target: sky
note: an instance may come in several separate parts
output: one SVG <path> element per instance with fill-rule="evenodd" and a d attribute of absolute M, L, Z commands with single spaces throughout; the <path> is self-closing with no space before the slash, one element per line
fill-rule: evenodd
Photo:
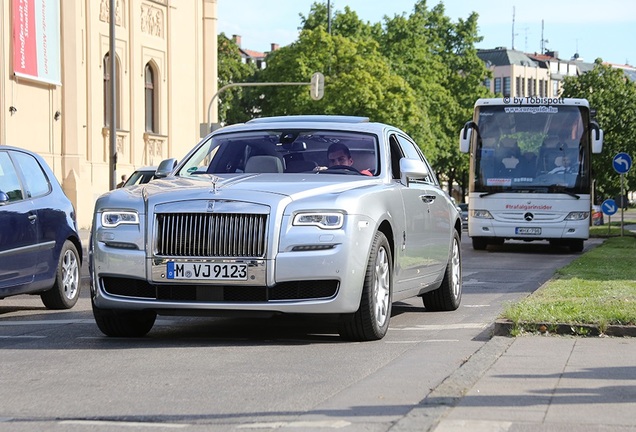
<path fill-rule="evenodd" d="M 472 11 L 478 13 L 479 33 L 483 38 L 476 48 L 506 47 L 530 53 L 540 53 L 543 38 L 545 49 L 558 52 L 559 58 L 568 60 L 576 54 L 586 62 L 592 62 L 599 57 L 610 63 L 636 65 L 636 1 L 630 0 L 427 0 L 426 4 L 429 9 L 441 2 L 445 7 L 446 14 L 456 23 L 459 18 L 466 19 Z M 284 46 L 292 43 L 297 39 L 301 22 L 299 15 L 307 16 L 313 3 L 328 0 L 217 0 L 218 32 L 228 36 L 241 35 L 241 48 L 263 52 L 270 51 L 272 42 Z M 363 21 L 372 23 L 383 22 L 384 16 L 410 15 L 417 0 L 330 0 L 332 12 L 343 11 L 346 6 L 357 13 Z"/>

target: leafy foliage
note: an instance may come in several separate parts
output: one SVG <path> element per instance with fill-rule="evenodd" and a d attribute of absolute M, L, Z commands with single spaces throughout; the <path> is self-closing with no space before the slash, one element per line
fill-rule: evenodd
<path fill-rule="evenodd" d="M 620 194 L 620 176 L 613 168 L 612 161 L 617 152 L 628 152 L 634 158 L 633 150 L 634 138 L 636 134 L 636 83 L 628 79 L 622 70 L 603 64 L 601 59 L 596 59 L 593 70 L 576 77 L 565 77 L 563 91 L 563 97 L 574 97 L 587 99 L 591 107 L 597 110 L 597 120 L 604 132 L 604 147 L 602 153 L 593 157 L 593 170 L 596 181 L 596 193 L 601 199 L 614 197 Z M 625 177 L 625 190 L 630 190 L 629 184 L 634 184 L 636 178 L 633 167 Z"/>
<path fill-rule="evenodd" d="M 301 30 L 298 41 L 268 54 L 266 69 L 257 71 L 246 81 L 278 83 L 309 83 L 312 74 L 318 70 L 325 75 L 325 97 L 318 101 L 312 100 L 306 86 L 300 85 L 241 88 L 239 102 L 234 100 L 236 107 L 225 106 L 222 110 L 228 121 L 256 115 L 333 114 L 366 116 L 375 121 L 392 124 L 404 130 L 416 140 L 441 178 L 447 180 L 449 187 L 455 180 L 467 189 L 468 159 L 459 153 L 457 136 L 462 124 L 471 118 L 475 100 L 490 93 L 482 84 L 490 73 L 477 55 L 475 44 L 482 39 L 478 34 L 477 15 L 473 13 L 466 19 L 453 22 L 447 17 L 442 3 L 429 10 L 425 0 L 418 0 L 411 14 L 384 18 L 383 24 L 364 22 L 348 7 L 333 14 L 333 19 L 329 22 L 325 2 L 315 2 L 306 17 L 300 14 Z"/>
<path fill-rule="evenodd" d="M 218 88 L 220 89 L 227 84 L 248 82 L 253 78 L 257 68 L 252 64 L 246 64 L 242 60 L 238 45 L 232 40 L 226 37 L 222 32 L 217 38 L 218 48 Z M 230 88 L 219 95 L 219 121 L 222 123 L 236 123 L 248 120 L 252 117 L 241 101 L 243 88 Z"/>

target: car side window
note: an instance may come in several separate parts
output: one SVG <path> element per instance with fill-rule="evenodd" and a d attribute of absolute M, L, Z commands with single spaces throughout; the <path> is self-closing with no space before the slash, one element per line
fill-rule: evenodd
<path fill-rule="evenodd" d="M 0 191 L 6 193 L 9 198 L 9 202 L 18 201 L 24 199 L 22 189 L 17 172 L 7 152 L 0 152 Z"/>
<path fill-rule="evenodd" d="M 437 184 L 432 170 L 418 146 L 414 143 L 405 137 L 397 134 L 397 139 L 401 148 L 406 156 L 411 159 L 421 160 L 425 164 L 430 174 L 420 180 L 426 183 Z"/>
<path fill-rule="evenodd" d="M 35 158 L 30 155 L 22 153 L 14 153 L 15 161 L 24 175 L 25 182 L 26 184 L 27 196 L 34 198 L 42 196 L 47 194 L 51 191 L 51 187 L 47 178 L 40 165 Z"/>
<path fill-rule="evenodd" d="M 401 149 L 397 139 L 395 135 L 390 135 L 389 139 L 391 158 L 391 162 L 392 178 L 400 180 L 401 174 L 399 160 L 404 157 L 404 153 Z"/>

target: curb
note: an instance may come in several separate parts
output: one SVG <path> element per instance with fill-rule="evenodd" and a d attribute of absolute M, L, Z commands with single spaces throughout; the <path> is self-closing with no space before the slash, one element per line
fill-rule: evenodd
<path fill-rule="evenodd" d="M 520 332 L 576 336 L 603 336 L 626 337 L 636 337 L 636 326 L 610 325 L 602 333 L 598 325 L 582 324 L 552 323 L 545 323 L 523 322 L 515 323 L 509 320 L 503 319 L 497 319 L 494 324 L 493 336 L 513 336 L 513 332 L 520 333 Z"/>

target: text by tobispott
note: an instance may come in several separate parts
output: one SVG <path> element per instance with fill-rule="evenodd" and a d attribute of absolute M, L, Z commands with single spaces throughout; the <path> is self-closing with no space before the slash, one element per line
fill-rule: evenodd
<path fill-rule="evenodd" d="M 557 105 L 561 105 L 565 103 L 564 98 L 559 98 L 537 97 L 504 97 L 503 100 L 504 104 L 520 105 L 527 104 L 534 104 Z"/>

